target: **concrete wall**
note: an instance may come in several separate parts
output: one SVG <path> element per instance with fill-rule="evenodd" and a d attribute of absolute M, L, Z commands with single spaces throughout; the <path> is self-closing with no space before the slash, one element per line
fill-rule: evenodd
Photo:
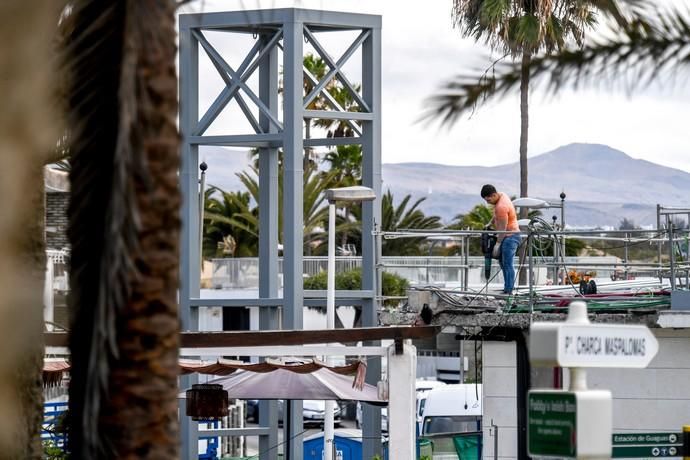
<path fill-rule="evenodd" d="M 588 386 L 593 389 L 610 389 L 613 397 L 613 432 L 625 432 L 682 431 L 682 426 L 690 423 L 690 329 L 652 329 L 659 342 L 660 347 L 659 352 L 646 369 L 588 369 Z"/>
<path fill-rule="evenodd" d="M 647 369 L 589 369 L 587 373 L 589 389 L 610 389 L 613 397 L 613 432 L 635 432 L 682 431 L 682 426 L 690 423 L 690 329 L 658 329 L 652 329 L 659 342 L 659 352 Z M 515 342 L 483 342 L 483 364 L 484 412 L 483 420 L 484 438 L 483 458 L 489 460 L 494 458 L 494 440 L 491 422 L 499 426 L 498 459 L 517 459 L 516 361 Z M 551 369 L 532 369 L 532 387 L 548 386 Z M 564 387 L 569 385 L 568 371 L 564 369 Z"/>
<path fill-rule="evenodd" d="M 45 196 L 45 221 L 46 245 L 48 249 L 59 249 L 68 248 L 69 244 L 66 233 L 68 224 L 67 210 L 69 203 L 69 192 L 47 192 Z"/>
<path fill-rule="evenodd" d="M 516 346 L 514 342 L 501 342 L 485 341 L 482 346 L 482 360 L 483 408 L 484 412 L 483 419 L 483 458 L 488 459 L 494 459 L 494 441 L 492 423 L 498 426 L 498 459 L 516 459 L 517 445 L 516 375 Z"/>

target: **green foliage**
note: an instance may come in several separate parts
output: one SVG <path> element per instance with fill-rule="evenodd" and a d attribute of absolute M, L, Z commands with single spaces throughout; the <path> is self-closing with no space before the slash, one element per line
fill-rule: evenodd
<path fill-rule="evenodd" d="M 314 163 L 308 162 L 305 168 L 303 176 L 303 201 L 304 237 L 305 253 L 310 254 L 313 247 L 325 242 L 326 234 L 323 229 L 327 220 L 328 210 L 325 204 L 325 190 L 334 186 L 334 172 L 319 172 Z M 250 170 L 237 174 L 250 196 L 253 203 L 259 203 L 259 197 L 258 168 L 256 164 Z M 279 151 L 278 184 L 278 215 L 279 241 L 283 242 L 283 186 L 284 168 L 282 158 L 283 154 Z M 243 214 L 243 221 L 258 234 L 258 221 L 260 212 L 257 205 L 251 210 L 251 214 Z M 253 153 L 258 156 L 258 152 Z"/>
<path fill-rule="evenodd" d="M 483 204 L 478 204 L 472 208 L 472 210 L 465 214 L 459 214 L 454 217 L 452 223 L 447 227 L 450 229 L 463 229 L 482 230 L 489 224 L 493 217 L 493 211 L 490 206 Z"/>
<path fill-rule="evenodd" d="M 490 96 L 504 94 L 508 88 L 516 88 L 530 81 L 534 75 L 532 61 L 541 53 L 545 56 L 564 50 L 570 42 L 582 47 L 586 31 L 596 24 L 596 12 L 602 12 L 622 23 L 623 19 L 615 1 L 586 0 L 578 1 L 563 0 L 545 1 L 493 0 L 453 0 L 453 21 L 464 36 L 483 41 L 505 54 L 486 69 L 473 75 L 460 75 L 445 84 L 441 90 L 426 101 L 428 109 L 422 117 L 426 119 L 440 119 L 442 124 L 452 125 L 463 114 L 473 111 Z M 499 83 L 494 75 L 496 70 L 507 67 L 512 70 Z M 513 58 L 512 63 L 498 62 L 509 56 Z M 523 57 L 519 62 L 516 57 Z M 527 67 L 530 71 L 523 71 Z"/>
<path fill-rule="evenodd" d="M 567 238 L 565 245 L 566 251 L 566 256 L 577 256 L 581 254 L 583 250 L 587 247 L 587 244 L 582 240 L 577 239 L 573 238 Z"/>
<path fill-rule="evenodd" d="M 399 204 L 395 206 L 393 194 L 388 190 L 382 200 L 382 207 L 381 230 L 386 231 L 398 231 L 408 229 L 438 229 L 442 227 L 440 216 L 426 216 L 418 207 L 426 198 L 417 199 L 410 207 L 411 194 L 406 195 Z M 427 244 L 425 236 L 417 238 L 407 238 L 383 239 L 382 248 L 383 255 L 402 256 L 414 256 L 423 255 L 426 250 L 422 248 Z"/>
<path fill-rule="evenodd" d="M 348 88 L 344 87 L 337 78 L 331 78 L 324 88 L 329 95 L 344 111 L 357 112 L 362 111 L 354 99 Z M 344 120 L 330 119 L 315 119 L 314 121 L 307 119 L 307 127 L 309 130 L 312 124 L 327 130 L 328 137 L 350 137 L 354 136 L 354 132 L 348 122 Z M 303 60 L 304 67 L 319 81 L 323 79 L 329 69 L 323 58 L 308 53 Z M 321 93 L 313 98 L 307 107 L 310 110 L 327 110 L 332 108 Z M 315 86 L 311 79 L 306 74 L 303 81 L 304 97 L 311 94 Z M 361 85 L 356 84 L 354 87 L 355 91 L 360 91 Z"/>
<path fill-rule="evenodd" d="M 406 291 L 409 286 L 409 282 L 404 278 L 394 273 L 383 272 L 382 277 L 382 294 L 385 296 L 395 296 L 397 297 L 406 295 Z M 352 270 L 336 273 L 335 280 L 335 286 L 337 290 L 357 290 L 361 289 L 361 269 L 357 268 Z M 323 271 L 304 279 L 304 289 L 313 290 L 327 290 L 327 272 Z"/>
<path fill-rule="evenodd" d="M 338 187 L 352 186 L 360 184 L 361 180 L 361 175 L 362 153 L 361 145 L 344 145 L 337 146 L 335 150 L 328 152 L 324 158 L 324 161 L 329 163 L 330 169 L 334 174 L 335 181 Z"/>
<path fill-rule="evenodd" d="M 55 445 L 54 441 L 50 440 L 42 440 L 43 450 L 43 460 L 65 460 L 69 458 L 69 456 L 62 448 Z"/>
<path fill-rule="evenodd" d="M 249 257 L 258 255 L 258 208 L 250 208 L 251 198 L 249 192 L 226 192 L 212 185 L 205 193 L 204 227 L 203 242 L 203 254 L 204 258 L 221 257 Z"/>
<path fill-rule="evenodd" d="M 628 244 L 628 248 L 627 255 L 630 262 L 654 262 L 658 260 L 658 247 L 656 243 L 652 243 L 648 241 L 633 243 Z M 626 254 L 624 242 L 616 241 L 593 240 L 589 242 L 590 254 L 595 255 L 612 255 L 625 260 Z M 662 244 L 662 257 L 667 257 L 668 253 L 668 244 Z M 603 231 L 602 236 L 611 236 L 620 237 L 620 234 L 607 234 Z M 651 238 L 657 232 L 650 232 L 646 237 Z M 635 236 L 641 238 L 645 238 L 644 234 L 636 234 Z"/>

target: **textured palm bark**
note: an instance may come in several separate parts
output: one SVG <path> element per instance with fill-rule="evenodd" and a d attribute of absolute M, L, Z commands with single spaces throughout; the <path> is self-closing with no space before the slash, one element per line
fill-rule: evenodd
<path fill-rule="evenodd" d="M 0 193 L 2 203 L 0 216 L 0 342 L 0 457 L 11 459 L 36 458 L 36 450 L 39 445 L 35 435 L 40 426 L 35 424 L 42 414 L 42 394 L 36 392 L 36 368 L 42 366 L 42 350 L 38 356 L 36 352 L 40 345 L 42 291 L 40 277 L 38 283 L 26 256 L 27 238 L 26 222 L 35 216 L 32 206 L 31 191 L 42 191 L 41 166 L 55 139 L 57 127 L 52 112 L 52 80 L 51 40 L 57 21 L 56 8 L 60 2 L 52 0 L 3 0 L 0 4 L 0 96 L 4 106 L 0 113 Z"/>
<path fill-rule="evenodd" d="M 175 66 L 174 0 L 73 0 L 71 26 L 66 48 L 66 67 L 70 72 L 68 99 L 71 134 L 71 196 L 68 232 L 72 248 L 70 272 L 71 329 L 69 338 L 72 361 L 70 390 L 69 441 L 72 459 L 174 459 L 178 457 L 177 394 L 179 331 L 177 307 L 179 215 L 180 195 L 178 188 L 179 139 L 176 126 L 177 100 Z"/>
<path fill-rule="evenodd" d="M 528 160 L 527 156 L 528 150 L 529 107 L 529 82 L 530 78 L 529 67 L 531 60 L 531 52 L 525 50 L 522 55 L 520 93 L 520 113 L 521 117 L 520 140 L 519 154 L 520 170 L 520 197 L 528 197 Z M 528 212 L 528 208 L 522 208 L 520 218 L 527 218 Z"/>
<path fill-rule="evenodd" d="M 529 109 L 529 82 L 530 78 L 529 67 L 531 60 L 531 51 L 525 50 L 522 55 L 521 72 L 520 97 L 520 107 L 521 121 L 519 158 L 520 166 L 520 197 L 528 197 L 528 157 L 527 159 L 528 145 Z M 528 284 L 528 275 L 527 270 L 519 269 L 517 282 L 521 285 Z M 520 245 L 518 253 L 520 261 L 526 261 L 526 245 Z M 520 209 L 519 219 L 524 219 L 528 217 L 529 209 L 524 207 Z"/>
<path fill-rule="evenodd" d="M 138 253 L 132 255 L 137 271 L 130 275 L 130 297 L 117 322 L 117 343 L 121 357 L 112 364 L 110 378 L 110 393 L 101 416 L 100 425 L 104 437 L 110 441 L 119 459 L 173 459 L 178 457 L 178 438 L 177 393 L 179 334 L 177 295 L 179 272 L 179 210 L 181 202 L 177 174 L 179 163 L 179 139 L 175 122 L 177 110 L 177 83 L 174 64 L 175 52 L 174 8 L 172 2 L 139 1 L 129 2 L 128 15 L 136 15 L 137 66 L 136 85 L 138 122 L 135 131 L 148 174 L 132 173 L 139 216 Z M 136 14 L 139 7 L 147 12 L 147 16 Z"/>

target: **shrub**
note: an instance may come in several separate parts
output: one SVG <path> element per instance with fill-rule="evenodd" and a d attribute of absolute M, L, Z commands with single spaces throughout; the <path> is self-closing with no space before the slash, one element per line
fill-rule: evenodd
<path fill-rule="evenodd" d="M 393 273 L 383 272 L 382 277 L 382 294 L 385 296 L 405 296 L 409 283 L 405 278 Z M 336 273 L 335 280 L 335 286 L 337 290 L 357 290 L 361 289 L 361 269 L 357 268 L 346 272 Z M 327 290 L 327 272 L 323 271 L 304 279 L 304 289 L 315 290 Z M 387 305 L 396 304 L 397 301 L 386 302 Z"/>

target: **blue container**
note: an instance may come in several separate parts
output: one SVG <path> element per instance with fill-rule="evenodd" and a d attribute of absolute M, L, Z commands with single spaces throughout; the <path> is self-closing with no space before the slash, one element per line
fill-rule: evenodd
<path fill-rule="evenodd" d="M 336 453 L 333 460 L 362 460 L 362 437 L 361 430 L 349 429 L 337 429 L 334 436 Z M 304 440 L 304 460 L 322 460 L 323 456 L 323 433 L 318 433 L 309 437 Z"/>

